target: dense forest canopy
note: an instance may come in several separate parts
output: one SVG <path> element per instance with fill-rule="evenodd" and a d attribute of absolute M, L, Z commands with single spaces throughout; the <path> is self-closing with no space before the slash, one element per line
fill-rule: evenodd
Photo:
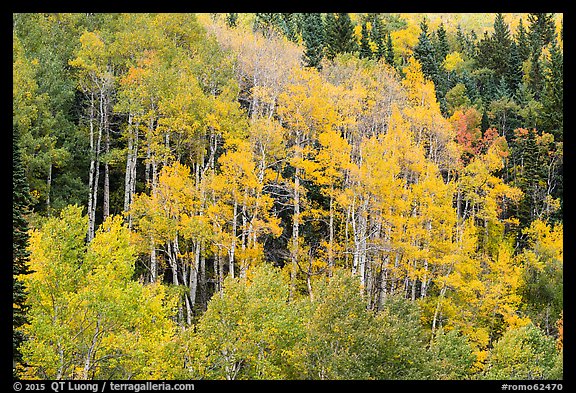
<path fill-rule="evenodd" d="M 14 376 L 29 379 L 563 379 L 563 14 L 508 14 L 259 13 L 251 14 L 59 14 L 13 14 L 13 224 Z"/>

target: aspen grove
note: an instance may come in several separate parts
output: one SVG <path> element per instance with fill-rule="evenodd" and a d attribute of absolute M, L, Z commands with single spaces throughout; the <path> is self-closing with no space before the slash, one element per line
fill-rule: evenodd
<path fill-rule="evenodd" d="M 563 379 L 563 14 L 370 14 L 327 13 L 185 14 L 149 13 L 93 14 L 13 14 L 13 375 L 23 379 L 443 379 Z"/>

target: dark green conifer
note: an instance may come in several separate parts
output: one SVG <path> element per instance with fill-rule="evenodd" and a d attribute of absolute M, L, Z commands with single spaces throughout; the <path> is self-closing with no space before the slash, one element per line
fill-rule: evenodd
<path fill-rule="evenodd" d="M 373 54 L 369 44 L 369 35 L 366 22 L 365 21 L 362 25 L 359 57 L 362 58 L 368 58 L 368 59 L 372 58 Z"/>
<path fill-rule="evenodd" d="M 304 65 L 307 67 L 314 67 L 318 69 L 322 68 L 321 62 L 324 56 L 324 26 L 321 14 L 319 13 L 308 13 L 303 14 L 302 35 L 305 47 L 305 50 L 303 56 Z"/>
<path fill-rule="evenodd" d="M 553 134 L 556 141 L 563 141 L 563 54 L 558 44 L 555 39 L 550 46 L 550 56 L 549 60 L 546 64 L 546 69 L 544 87 L 542 98 L 543 109 L 542 114 L 543 126 L 545 131 Z"/>
<path fill-rule="evenodd" d="M 392 66 L 394 66 L 394 53 L 392 40 L 391 35 L 390 33 L 387 34 L 386 49 L 385 56 L 386 62 Z"/>
<path fill-rule="evenodd" d="M 356 49 L 356 41 L 354 35 L 354 26 L 348 13 L 341 13 L 337 14 L 329 13 L 326 16 L 325 31 L 325 39 L 326 55 L 328 59 L 332 59 L 337 55 L 343 53 L 353 53 Z"/>
<path fill-rule="evenodd" d="M 28 245 L 29 241 L 28 226 L 26 219 L 31 201 L 22 162 L 17 130 L 13 130 L 13 202 L 12 206 L 13 212 L 13 233 L 12 237 L 13 253 L 13 263 L 12 267 L 13 275 L 13 367 L 21 362 L 22 356 L 18 349 L 23 340 L 23 337 L 20 329 L 27 321 L 26 289 L 22 280 L 19 276 L 30 273 L 29 266 L 29 258 Z"/>
<path fill-rule="evenodd" d="M 441 62 L 445 59 L 448 54 L 450 50 L 449 44 L 447 38 L 446 31 L 442 22 L 440 24 L 436 32 L 435 48 L 437 61 Z"/>
<path fill-rule="evenodd" d="M 530 53 L 530 43 L 528 35 L 524 27 L 522 18 L 520 18 L 518 26 L 516 32 L 515 37 L 519 57 L 521 62 L 528 60 Z"/>
<path fill-rule="evenodd" d="M 387 44 L 384 39 L 384 28 L 381 21 L 380 17 L 376 14 L 371 18 L 372 24 L 371 37 L 373 42 L 376 44 L 376 51 L 374 55 L 377 60 L 381 59 L 381 58 L 386 56 L 387 48 Z M 387 37 L 390 36 L 388 32 Z"/>

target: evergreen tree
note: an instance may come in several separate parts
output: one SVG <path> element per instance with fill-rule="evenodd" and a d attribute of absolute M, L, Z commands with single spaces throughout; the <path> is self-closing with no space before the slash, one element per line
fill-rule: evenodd
<path fill-rule="evenodd" d="M 543 67 L 541 59 L 541 50 L 531 52 L 530 60 L 529 83 L 530 88 L 533 94 L 535 99 L 539 101 L 541 96 L 544 83 Z"/>
<path fill-rule="evenodd" d="M 326 56 L 329 60 L 333 60 L 339 52 L 338 41 L 337 26 L 336 15 L 333 13 L 327 13 L 325 17 L 325 50 Z"/>
<path fill-rule="evenodd" d="M 517 46 L 518 55 L 521 62 L 527 61 L 530 56 L 530 43 L 528 35 L 524 27 L 522 18 L 520 18 L 518 26 L 516 31 L 515 38 Z"/>
<path fill-rule="evenodd" d="M 381 21 L 380 17 L 376 14 L 371 18 L 372 24 L 371 36 L 372 40 L 376 45 L 376 49 L 375 56 L 378 61 L 381 58 L 386 56 L 387 52 L 387 42 L 384 41 L 384 28 Z M 387 37 L 391 36 L 388 32 Z"/>
<path fill-rule="evenodd" d="M 314 67 L 318 69 L 322 69 L 321 62 L 324 56 L 324 26 L 321 14 L 319 13 L 307 13 L 303 15 L 302 34 L 303 42 L 304 40 L 305 50 L 303 56 L 304 65 L 307 67 Z"/>
<path fill-rule="evenodd" d="M 510 46 L 510 52 L 508 68 L 507 72 L 505 76 L 508 88 L 512 93 L 516 91 L 519 86 L 522 82 L 523 73 L 522 68 L 522 61 L 519 52 L 519 48 L 513 40 Z"/>
<path fill-rule="evenodd" d="M 24 284 L 19 276 L 31 273 L 29 269 L 29 258 L 28 245 L 29 241 L 28 228 L 28 224 L 26 220 L 26 215 L 29 211 L 30 201 L 29 189 L 26 180 L 22 163 L 19 143 L 16 129 L 13 129 L 13 202 L 12 206 L 13 212 L 13 234 L 12 238 L 13 250 L 13 263 L 12 267 L 13 275 L 13 372 L 15 372 L 16 365 L 20 363 L 22 358 L 19 348 L 23 341 L 23 337 L 20 329 L 27 321 L 26 290 Z"/>
<path fill-rule="evenodd" d="M 511 93 L 506 82 L 505 78 L 503 77 L 504 76 L 500 77 L 498 85 L 496 87 L 496 98 L 499 99 L 505 98 L 509 98 L 511 97 Z"/>
<path fill-rule="evenodd" d="M 475 43 L 476 39 L 475 34 L 473 31 L 469 34 L 466 34 L 462 29 L 460 23 L 457 27 L 456 36 L 456 50 L 461 53 L 470 58 L 474 58 L 476 52 Z"/>
<path fill-rule="evenodd" d="M 423 74 L 429 79 L 435 82 L 438 80 L 439 69 L 434 48 L 431 41 L 427 21 L 425 17 L 420 24 L 421 32 L 417 43 L 414 48 L 414 57 L 421 63 Z"/>
<path fill-rule="evenodd" d="M 326 15 L 325 32 L 326 42 L 325 40 L 326 54 L 329 59 L 333 59 L 337 54 L 344 53 L 353 53 L 356 49 L 356 41 L 354 35 L 354 27 L 352 22 L 348 13 L 340 13 L 337 15 L 330 13 Z"/>
<path fill-rule="evenodd" d="M 368 59 L 372 58 L 372 51 L 369 44 L 369 35 L 366 22 L 365 21 L 362 25 L 361 35 L 360 46 L 360 50 L 359 57 L 362 58 L 368 58 Z"/>
<path fill-rule="evenodd" d="M 495 76 L 499 78 L 506 75 L 508 72 L 508 68 L 510 64 L 510 49 L 512 41 L 510 34 L 509 28 L 504 19 L 502 14 L 498 13 L 495 18 L 493 26 L 494 28 L 494 32 L 492 36 L 492 47 L 491 56 L 489 60 L 491 67 L 495 72 Z"/>
<path fill-rule="evenodd" d="M 533 51 L 538 51 L 553 41 L 556 36 L 554 19 L 553 21 L 554 14 L 550 13 L 532 13 L 528 15 L 530 42 L 531 40 Z"/>
<path fill-rule="evenodd" d="M 394 66 L 394 53 L 392 40 L 391 35 L 390 33 L 387 34 L 386 49 L 385 56 L 386 62 L 392 66 Z"/>
<path fill-rule="evenodd" d="M 275 13 L 255 13 L 254 30 L 260 30 L 267 36 L 273 31 L 279 30 L 279 14 Z"/>
<path fill-rule="evenodd" d="M 492 69 L 492 62 L 494 47 L 493 41 L 491 36 L 489 36 L 487 31 L 485 31 L 483 37 L 479 41 L 476 46 L 477 49 L 475 58 L 476 60 L 476 65 L 478 69 L 485 68 Z"/>
<path fill-rule="evenodd" d="M 483 135 L 489 127 L 490 129 L 490 124 L 486 109 L 485 111 L 484 109 L 482 113 L 481 124 L 481 131 Z"/>
<path fill-rule="evenodd" d="M 230 27 L 232 28 L 237 26 L 238 14 L 236 13 L 228 13 L 226 17 L 226 24 Z"/>
<path fill-rule="evenodd" d="M 456 30 L 456 49 L 458 52 L 465 53 L 465 49 L 467 45 L 467 39 L 465 33 L 463 32 L 460 24 L 458 24 Z"/>
<path fill-rule="evenodd" d="M 436 31 L 435 49 L 437 61 L 440 63 L 444 60 L 450 51 L 449 43 L 448 42 L 445 29 L 443 23 L 441 23 Z"/>
<path fill-rule="evenodd" d="M 563 141 L 563 54 L 558 44 L 555 39 L 550 47 L 550 58 L 546 65 L 546 69 L 544 90 L 542 98 L 543 109 L 542 114 L 544 130 L 554 135 L 555 141 Z"/>
<path fill-rule="evenodd" d="M 291 42 L 296 42 L 297 38 L 297 30 L 295 18 L 293 13 L 280 13 L 280 26 L 283 33 Z"/>
<path fill-rule="evenodd" d="M 528 227 L 535 217 L 536 206 L 535 208 L 534 193 L 537 185 L 541 179 L 541 174 L 540 170 L 542 167 L 539 157 L 535 131 L 534 129 L 530 129 L 526 138 L 518 147 L 520 148 L 522 171 L 518 184 L 524 194 L 522 199 L 519 204 L 518 217 L 520 221 L 521 227 Z"/>

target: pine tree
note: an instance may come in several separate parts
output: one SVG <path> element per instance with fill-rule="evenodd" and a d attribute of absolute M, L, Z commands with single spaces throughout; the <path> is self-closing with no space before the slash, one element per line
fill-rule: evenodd
<path fill-rule="evenodd" d="M 563 141 L 563 54 L 558 44 L 555 39 L 550 46 L 550 58 L 546 65 L 546 69 L 543 95 L 542 97 L 543 111 L 542 115 L 544 130 L 554 135 L 555 141 Z"/>
<path fill-rule="evenodd" d="M 441 23 L 436 31 L 435 47 L 437 62 L 441 62 L 445 59 L 448 54 L 450 50 L 449 44 L 447 38 L 445 29 L 443 23 Z"/>
<path fill-rule="evenodd" d="M 238 14 L 236 13 L 228 13 L 226 17 L 226 22 L 228 26 L 232 28 L 237 26 Z"/>
<path fill-rule="evenodd" d="M 394 53 L 392 40 L 391 35 L 388 31 L 387 37 L 385 57 L 386 61 L 389 65 L 394 66 Z"/>
<path fill-rule="evenodd" d="M 23 341 L 23 337 L 20 329 L 27 321 L 26 289 L 23 282 L 19 276 L 31 273 L 29 266 L 29 258 L 28 245 L 29 241 L 28 228 L 28 224 L 26 220 L 26 215 L 29 211 L 30 201 L 29 189 L 26 180 L 22 163 L 21 155 L 17 131 L 14 128 L 13 135 L 13 203 L 12 207 L 13 211 L 13 235 L 12 239 L 13 249 L 13 263 L 12 267 L 13 275 L 13 372 L 15 372 L 16 365 L 20 363 L 22 358 L 19 348 Z"/>
<path fill-rule="evenodd" d="M 484 109 L 483 111 L 481 121 L 481 131 L 483 135 L 487 129 L 488 130 L 490 128 L 490 124 L 486 109 L 485 111 Z"/>
<path fill-rule="evenodd" d="M 372 58 L 372 51 L 369 44 L 369 35 L 366 22 L 365 21 L 362 25 L 361 35 L 360 46 L 360 50 L 359 57 L 362 58 L 366 58 L 368 59 Z"/>
<path fill-rule="evenodd" d="M 494 47 L 493 41 L 491 36 L 489 36 L 487 31 L 485 31 L 483 36 L 477 44 L 476 56 L 475 56 L 477 68 L 487 68 L 492 69 L 492 62 Z"/>
<path fill-rule="evenodd" d="M 541 59 L 541 50 L 537 50 L 532 52 L 530 58 L 530 63 L 531 65 L 529 73 L 529 85 L 535 99 L 539 101 L 541 97 L 544 83 L 543 67 Z"/>
<path fill-rule="evenodd" d="M 256 13 L 254 23 L 254 30 L 260 30 L 267 36 L 273 31 L 277 31 L 279 27 L 279 14 L 275 13 Z"/>
<path fill-rule="evenodd" d="M 534 193 L 538 183 L 541 179 L 541 172 L 542 164 L 538 154 L 538 147 L 536 143 L 536 135 L 534 129 L 530 129 L 524 144 L 521 148 L 522 161 L 522 174 L 519 180 L 519 186 L 523 192 L 523 197 L 519 204 L 519 208 L 518 217 L 522 227 L 527 227 L 532 222 L 535 217 L 536 208 L 534 198 Z"/>
<path fill-rule="evenodd" d="M 554 14 L 550 13 L 532 13 L 528 15 L 530 42 L 531 40 L 533 51 L 538 51 L 553 41 L 556 36 L 554 19 L 553 21 Z"/>
<path fill-rule="evenodd" d="M 510 61 L 510 47 L 512 42 L 508 25 L 505 22 L 502 14 L 498 13 L 495 18 L 493 26 L 494 28 L 494 32 L 492 36 L 492 56 L 490 60 L 491 68 L 495 70 L 495 76 L 499 78 L 507 74 Z"/>
<path fill-rule="evenodd" d="M 337 15 L 331 13 L 326 14 L 325 35 L 326 56 L 331 60 L 338 54 L 345 53 L 353 53 L 356 49 L 356 43 L 354 35 L 354 27 L 352 22 L 348 13 L 340 13 Z"/>
<path fill-rule="evenodd" d="M 386 56 L 387 48 L 387 44 L 384 40 L 384 28 L 381 19 L 376 13 L 371 19 L 372 23 L 371 37 L 376 46 L 375 58 L 378 60 L 381 58 Z M 387 37 L 390 36 L 388 32 Z"/>
<path fill-rule="evenodd" d="M 514 93 L 522 82 L 523 73 L 522 66 L 522 61 L 519 52 L 519 48 L 513 40 L 510 46 L 510 52 L 508 68 L 506 75 L 506 79 L 510 92 Z"/>
<path fill-rule="evenodd" d="M 297 38 L 297 30 L 295 18 L 293 13 L 281 13 L 279 22 L 282 31 L 285 36 L 292 42 L 296 42 Z"/>
<path fill-rule="evenodd" d="M 436 82 L 438 78 L 439 69 L 434 48 L 431 42 L 430 35 L 428 31 L 428 27 L 427 20 L 424 18 L 420 24 L 421 32 L 417 43 L 414 48 L 414 57 L 421 63 L 423 74 L 429 79 Z"/>
<path fill-rule="evenodd" d="M 522 18 L 520 18 L 518 26 L 516 31 L 515 38 L 517 46 L 518 55 L 521 62 L 528 60 L 530 53 L 530 43 L 528 35 L 524 27 Z"/>
<path fill-rule="evenodd" d="M 460 24 L 457 26 L 456 37 L 456 46 L 457 44 L 456 50 L 467 56 L 471 58 L 475 57 L 475 50 L 476 52 L 475 43 L 476 39 L 475 34 L 473 31 L 468 35 L 463 31 Z"/>
<path fill-rule="evenodd" d="M 467 45 L 467 41 L 465 33 L 463 32 L 460 24 L 458 24 L 456 30 L 456 49 L 458 52 L 465 53 L 465 49 Z"/>
<path fill-rule="evenodd" d="M 307 67 L 314 67 L 318 69 L 322 69 L 321 62 L 324 56 L 324 26 L 321 14 L 319 13 L 307 13 L 303 15 L 302 36 L 305 46 L 305 50 L 303 56 L 304 65 Z"/>
<path fill-rule="evenodd" d="M 326 56 L 329 60 L 333 60 L 339 52 L 338 43 L 337 25 L 336 16 L 334 13 L 327 13 L 325 19 L 325 50 Z"/>

